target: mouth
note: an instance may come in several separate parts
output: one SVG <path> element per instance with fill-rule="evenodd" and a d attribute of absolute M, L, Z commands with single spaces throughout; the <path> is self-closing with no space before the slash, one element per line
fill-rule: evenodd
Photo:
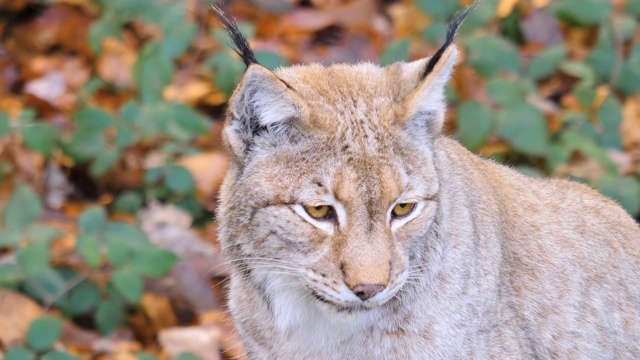
<path fill-rule="evenodd" d="M 334 311 L 341 313 L 350 313 L 365 312 L 371 310 L 377 306 L 367 302 L 354 303 L 350 304 L 340 304 L 326 298 L 321 295 L 315 291 L 311 289 L 309 289 L 314 299 L 318 301 L 319 303 L 330 307 Z"/>

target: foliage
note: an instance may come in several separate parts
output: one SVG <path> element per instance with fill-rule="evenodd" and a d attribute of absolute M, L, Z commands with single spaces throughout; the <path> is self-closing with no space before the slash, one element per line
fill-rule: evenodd
<path fill-rule="evenodd" d="M 13 347 L 9 349 L 5 355 L 5 360 L 35 360 L 37 358 L 45 360 L 78 360 L 79 358 L 66 352 L 55 350 L 53 345 L 59 340 L 62 329 L 62 322 L 60 318 L 54 317 L 41 317 L 32 321 L 28 329 L 26 337 L 27 347 Z"/>

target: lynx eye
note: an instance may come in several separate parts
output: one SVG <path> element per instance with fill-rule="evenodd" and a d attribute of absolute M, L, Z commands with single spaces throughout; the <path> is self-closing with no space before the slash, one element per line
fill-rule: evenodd
<path fill-rule="evenodd" d="M 414 209 L 416 204 L 414 203 L 397 203 L 392 210 L 392 216 L 395 218 L 400 218 L 405 216 L 411 213 Z"/>
<path fill-rule="evenodd" d="M 317 220 L 327 220 L 333 217 L 333 211 L 330 205 L 319 205 L 317 206 L 304 206 L 305 209 L 308 214 L 313 218 Z"/>

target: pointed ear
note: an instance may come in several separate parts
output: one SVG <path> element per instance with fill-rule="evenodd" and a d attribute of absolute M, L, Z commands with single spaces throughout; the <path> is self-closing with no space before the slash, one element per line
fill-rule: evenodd
<path fill-rule="evenodd" d="M 439 61 L 435 65 L 430 73 L 420 80 L 417 87 L 409 99 L 404 118 L 410 132 L 416 134 L 424 134 L 426 129 L 426 133 L 430 138 L 438 135 L 442 131 L 444 120 L 444 114 L 446 109 L 445 98 L 445 86 L 451 75 L 458 58 L 458 51 L 455 46 L 450 46 L 442 55 Z M 429 62 L 425 60 L 407 64 L 408 72 L 414 76 L 420 76 Z M 421 65 L 419 71 L 415 71 L 416 65 Z M 411 70 L 409 67 L 415 67 Z"/>
<path fill-rule="evenodd" d="M 242 161 L 248 154 L 257 141 L 262 138 L 278 136 L 291 136 L 295 129 L 295 121 L 306 117 L 306 107 L 292 89 L 283 81 L 278 78 L 275 74 L 258 64 L 254 64 L 249 66 L 229 102 L 229 116 L 224 131 L 224 135 L 230 151 L 237 160 Z"/>
<path fill-rule="evenodd" d="M 445 86 L 451 75 L 458 58 L 459 53 L 453 42 L 458 29 L 464 19 L 471 10 L 477 6 L 477 1 L 455 15 L 449 25 L 445 42 L 432 57 L 406 64 L 404 71 L 404 77 L 413 82 L 417 81 L 418 85 L 409 99 L 404 119 L 411 134 L 426 134 L 430 139 L 441 133 L 443 127 L 445 107 L 444 96 Z"/>

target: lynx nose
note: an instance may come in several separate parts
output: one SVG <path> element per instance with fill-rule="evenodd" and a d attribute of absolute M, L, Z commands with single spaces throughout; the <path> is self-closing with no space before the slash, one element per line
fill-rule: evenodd
<path fill-rule="evenodd" d="M 381 284 L 359 284 L 352 288 L 352 292 L 362 300 L 367 300 L 383 290 L 384 290 L 385 286 Z"/>

